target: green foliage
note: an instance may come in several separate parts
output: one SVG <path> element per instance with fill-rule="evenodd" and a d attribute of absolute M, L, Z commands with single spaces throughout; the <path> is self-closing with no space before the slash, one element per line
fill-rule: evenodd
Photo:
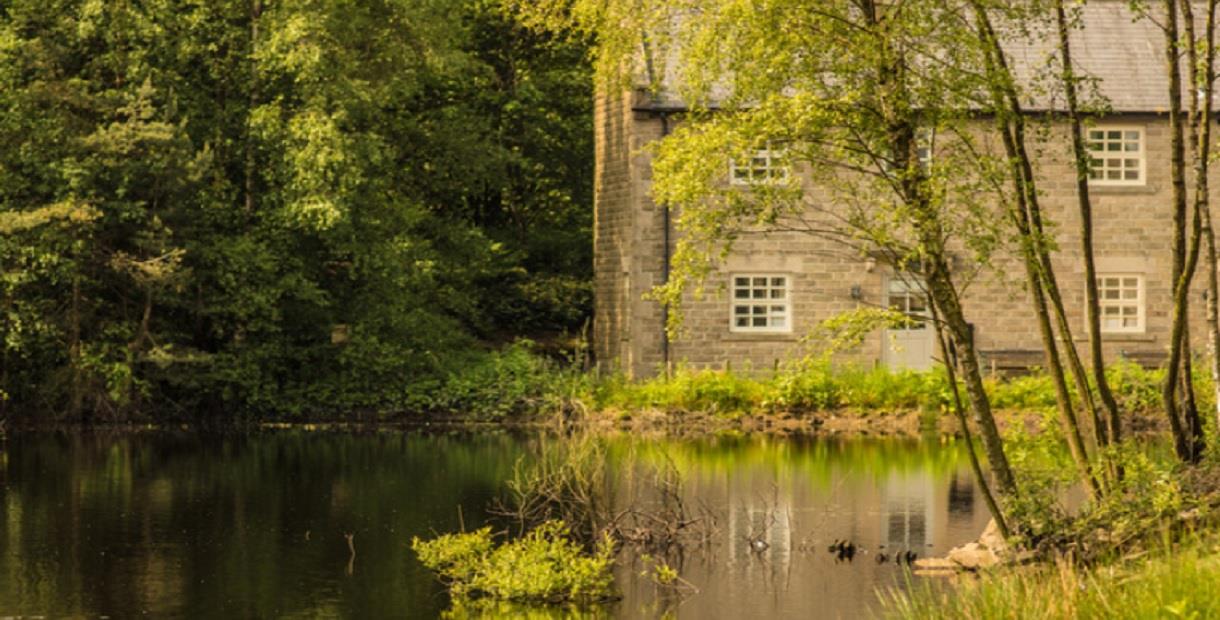
<path fill-rule="evenodd" d="M 75 418 L 210 415 L 209 419 L 330 416 L 350 412 L 387 412 L 428 405 L 429 396 L 466 364 L 496 365 L 471 352 L 510 333 L 576 331 L 588 315 L 592 170 L 591 87 L 583 42 L 525 32 L 499 0 L 254 3 L 236 0 L 197 3 L 15 0 L 0 9 L 0 268 L 0 389 L 9 396 L 2 412 Z M 454 381 L 455 403 L 474 396 Z"/>
<path fill-rule="evenodd" d="M 437 389 L 420 393 L 420 408 L 475 419 L 501 419 L 509 416 L 544 415 L 564 412 L 578 394 L 585 392 L 588 377 L 572 369 L 563 367 L 534 353 L 528 341 L 521 341 L 501 351 L 483 354 L 474 358 L 444 379 Z"/>
<path fill-rule="evenodd" d="M 1130 361 L 1122 360 L 1107 367 L 1107 377 L 1117 400 L 1122 408 L 1129 411 L 1149 411 L 1161 407 L 1161 385 L 1164 380 L 1164 371 L 1159 369 L 1155 370 L 1148 370 Z M 1201 395 L 1209 393 L 1208 391 L 1196 390 Z M 1202 377 L 1195 377 L 1197 381 Z"/>
<path fill-rule="evenodd" d="M 599 406 L 637 410 L 650 409 L 711 413 L 733 417 L 758 409 L 765 398 L 765 388 L 762 382 L 741 374 L 707 369 L 695 370 L 681 368 L 676 371 L 670 379 L 658 378 L 639 383 L 613 381 L 601 387 L 599 397 Z"/>
<path fill-rule="evenodd" d="M 1036 372 L 1031 374 L 1018 376 L 998 382 L 994 382 L 990 391 L 992 405 L 999 409 L 1037 409 L 1052 408 L 1056 406 L 1055 392 L 1053 382 L 1049 375 L 1041 372 Z"/>
<path fill-rule="evenodd" d="M 457 599 L 488 597 L 495 600 L 546 603 L 558 603 L 603 600 L 612 595 L 612 568 L 615 553 L 612 539 L 604 536 L 589 553 L 571 539 L 567 526 L 562 521 L 550 521 L 540 525 L 521 538 L 496 545 L 489 527 L 474 532 L 442 535 L 430 541 L 412 538 L 412 547 L 423 564 L 437 573 Z"/>

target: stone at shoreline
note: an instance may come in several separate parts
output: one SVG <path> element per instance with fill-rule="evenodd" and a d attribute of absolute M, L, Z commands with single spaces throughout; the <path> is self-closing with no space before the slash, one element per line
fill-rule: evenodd
<path fill-rule="evenodd" d="M 999 558 L 994 551 L 976 542 L 972 542 L 953 549 L 948 554 L 948 559 L 965 569 L 976 570 L 993 566 L 999 563 Z"/>
<path fill-rule="evenodd" d="M 983 532 L 979 538 L 979 544 L 991 550 L 998 556 L 1002 556 L 1010 550 L 1007 542 L 1001 534 L 998 528 L 997 522 L 993 519 L 988 522 Z"/>
<path fill-rule="evenodd" d="M 950 570 L 957 570 L 961 568 L 959 564 L 947 558 L 920 558 L 915 561 L 914 565 L 919 568 L 931 571 Z"/>
<path fill-rule="evenodd" d="M 971 542 L 953 549 L 944 558 L 926 558 L 917 560 L 914 565 L 920 569 L 920 574 L 931 576 L 941 576 L 964 570 L 975 571 L 988 568 L 999 564 L 1012 554 L 1010 547 L 999 532 L 997 525 L 993 519 L 988 524 L 976 542 Z"/>

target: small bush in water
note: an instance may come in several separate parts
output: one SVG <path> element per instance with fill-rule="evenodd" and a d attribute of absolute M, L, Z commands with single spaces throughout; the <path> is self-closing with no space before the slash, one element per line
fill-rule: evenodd
<path fill-rule="evenodd" d="M 413 538 L 412 547 L 424 565 L 437 573 L 456 599 L 488 597 L 496 600 L 547 603 L 579 602 L 606 599 L 611 596 L 614 544 L 608 537 L 601 540 L 591 554 L 585 551 L 571 538 L 567 525 L 560 521 L 548 521 L 521 538 L 496 545 L 489 527 L 472 532 L 442 535 L 430 541 Z"/>

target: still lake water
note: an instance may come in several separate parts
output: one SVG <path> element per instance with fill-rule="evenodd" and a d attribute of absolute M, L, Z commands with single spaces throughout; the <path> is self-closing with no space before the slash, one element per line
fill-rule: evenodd
<path fill-rule="evenodd" d="M 11 433 L 0 444 L 0 616 L 275 618 L 279 617 L 432 618 L 450 605 L 442 588 L 409 550 L 410 537 L 457 530 L 460 504 L 467 528 L 488 521 L 487 509 L 520 459 L 527 463 L 545 442 L 567 441 L 553 436 L 496 432 L 391 432 L 361 433 L 287 430 L 228 436 L 170 432 Z M 683 495 L 718 514 L 719 527 L 712 548 L 685 553 L 680 573 L 700 590 L 687 596 L 657 590 L 632 558 L 623 558 L 616 574 L 622 600 L 593 611 L 598 618 L 857 618 L 877 608 L 877 590 L 903 585 L 903 569 L 859 554 L 853 563 L 836 563 L 825 547 L 836 538 L 851 539 L 866 549 L 915 549 L 924 557 L 977 538 L 989 518 L 959 445 L 935 441 L 727 436 L 699 439 L 608 439 L 614 475 L 634 478 L 643 467 L 671 462 L 684 477 Z M 753 552 L 745 538 L 765 526 L 768 548 Z M 352 558 L 344 535 L 351 532 L 357 556 Z"/>

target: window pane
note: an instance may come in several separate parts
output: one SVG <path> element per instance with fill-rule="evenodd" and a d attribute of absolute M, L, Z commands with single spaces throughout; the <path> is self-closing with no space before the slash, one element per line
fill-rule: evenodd
<path fill-rule="evenodd" d="M 776 287 L 783 287 L 785 284 L 785 278 L 781 277 L 775 277 L 771 279 L 771 286 Z"/>
<path fill-rule="evenodd" d="M 771 306 L 771 312 L 777 314 L 783 314 L 785 310 L 785 306 Z"/>
<path fill-rule="evenodd" d="M 740 315 L 744 315 L 749 314 L 749 306 L 734 306 L 734 314 Z"/>
<path fill-rule="evenodd" d="M 744 288 L 735 289 L 735 298 L 742 299 L 749 298 L 749 290 Z"/>
<path fill-rule="evenodd" d="M 751 310 L 753 314 L 757 315 L 766 314 L 766 306 L 753 306 Z"/>
<path fill-rule="evenodd" d="M 1115 306 L 1106 306 L 1102 308 L 1103 316 L 1117 316 L 1119 313 L 1119 308 Z"/>
<path fill-rule="evenodd" d="M 766 317 L 755 317 L 753 320 L 753 327 L 766 327 Z"/>
<path fill-rule="evenodd" d="M 749 319 L 746 317 L 740 317 L 736 319 L 736 326 L 741 327 L 749 327 Z"/>
<path fill-rule="evenodd" d="M 1133 141 L 1139 141 L 1140 137 L 1140 131 L 1126 131 L 1125 136 L 1126 140 Z"/>
<path fill-rule="evenodd" d="M 767 278 L 762 278 L 757 277 L 753 279 L 753 286 L 758 287 L 765 287 L 767 284 Z"/>
<path fill-rule="evenodd" d="M 1107 132 L 1107 138 L 1110 140 L 1122 140 L 1122 131 L 1116 131 L 1112 130 Z"/>
<path fill-rule="evenodd" d="M 735 285 L 741 287 L 748 286 L 750 281 L 749 282 L 749 278 L 741 277 L 737 277 L 735 280 Z"/>
<path fill-rule="evenodd" d="M 1138 286 L 1138 278 L 1123 278 L 1123 287 L 1134 288 Z"/>
<path fill-rule="evenodd" d="M 1129 170 L 1124 173 L 1124 180 L 1139 180 L 1139 175 L 1138 171 L 1134 170 Z"/>
<path fill-rule="evenodd" d="M 782 317 L 774 317 L 772 320 L 772 326 L 775 327 L 781 328 L 786 326 L 786 318 L 781 316 Z"/>
<path fill-rule="evenodd" d="M 771 289 L 771 299 L 783 299 L 785 296 L 785 290 L 781 288 Z"/>
<path fill-rule="evenodd" d="M 761 288 L 757 288 L 752 290 L 752 297 L 756 299 L 761 299 L 766 297 L 766 290 Z"/>

